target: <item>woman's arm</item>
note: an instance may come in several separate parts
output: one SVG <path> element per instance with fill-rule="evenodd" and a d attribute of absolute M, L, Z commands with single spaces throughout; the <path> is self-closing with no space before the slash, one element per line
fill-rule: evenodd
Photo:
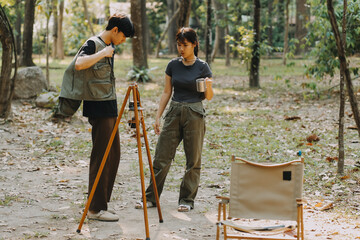
<path fill-rule="evenodd" d="M 154 128 L 155 128 L 155 132 L 158 136 L 160 133 L 160 119 L 163 113 L 172 94 L 172 90 L 171 77 L 166 74 L 165 77 L 165 84 L 164 89 L 162 95 L 160 99 L 159 105 L 156 116 Z"/>
<path fill-rule="evenodd" d="M 205 93 L 205 97 L 207 100 L 211 100 L 213 98 L 214 92 L 213 94 L 212 83 L 212 79 L 210 78 L 206 78 L 205 80 L 206 88 L 205 92 L 204 95 Z"/>
<path fill-rule="evenodd" d="M 100 60 L 105 57 L 112 57 L 114 50 L 115 49 L 111 46 L 107 46 L 102 50 L 96 53 L 91 55 L 79 56 L 76 61 L 75 64 L 75 69 L 77 70 L 81 70 L 89 68 L 95 64 Z"/>

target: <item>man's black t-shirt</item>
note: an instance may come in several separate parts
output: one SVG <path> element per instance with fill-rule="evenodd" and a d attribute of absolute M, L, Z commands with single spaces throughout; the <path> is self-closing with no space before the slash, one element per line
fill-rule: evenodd
<path fill-rule="evenodd" d="M 117 110 L 117 101 L 115 100 L 99 101 L 85 101 L 84 99 L 83 104 L 83 116 L 91 118 L 111 117 L 115 117 L 118 115 Z M 90 55 L 94 54 L 96 50 L 95 42 L 91 40 L 88 40 L 83 46 L 79 54 L 79 56 Z M 111 62 L 112 68 L 113 66 L 114 58 L 112 58 Z M 98 38 L 102 41 L 103 41 L 100 37 Z"/>

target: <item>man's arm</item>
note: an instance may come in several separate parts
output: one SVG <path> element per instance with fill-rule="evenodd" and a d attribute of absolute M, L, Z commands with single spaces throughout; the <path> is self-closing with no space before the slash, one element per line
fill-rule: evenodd
<path fill-rule="evenodd" d="M 75 64 L 75 69 L 77 70 L 81 70 L 89 68 L 99 61 L 100 60 L 105 57 L 112 57 L 114 52 L 114 48 L 111 46 L 107 46 L 102 50 L 94 54 L 90 55 L 79 56 L 76 61 Z"/>

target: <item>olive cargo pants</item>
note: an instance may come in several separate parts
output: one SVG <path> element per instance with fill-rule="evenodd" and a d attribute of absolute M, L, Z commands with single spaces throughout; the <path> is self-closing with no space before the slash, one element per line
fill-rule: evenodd
<path fill-rule="evenodd" d="M 205 111 L 201 102 L 193 103 L 180 103 L 172 101 L 168 110 L 165 116 L 165 121 L 157 143 L 153 165 L 153 166 L 159 198 L 163 190 L 165 180 L 173 160 L 175 156 L 176 150 L 182 140 L 186 158 L 186 168 L 180 188 L 179 200 L 179 204 L 185 204 L 194 207 L 194 200 L 197 193 L 200 180 L 201 158 L 202 149 L 205 132 Z M 155 204 L 156 202 L 151 179 L 150 184 L 146 191 L 147 200 Z"/>

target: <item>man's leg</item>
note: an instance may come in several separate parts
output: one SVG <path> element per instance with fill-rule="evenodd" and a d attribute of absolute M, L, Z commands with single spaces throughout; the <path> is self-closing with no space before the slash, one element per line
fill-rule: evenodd
<path fill-rule="evenodd" d="M 96 190 L 89 208 L 90 211 L 97 212 L 101 210 L 107 210 L 107 203 L 110 199 L 114 183 L 117 172 L 120 159 L 120 144 L 119 135 L 117 131 L 111 149 L 99 181 Z M 89 119 L 89 121 L 92 126 L 92 138 L 93 146 L 90 159 L 89 182 L 89 195 L 91 190 L 99 169 L 103 157 L 107 146 L 117 118 L 96 118 L 94 119 Z"/>

